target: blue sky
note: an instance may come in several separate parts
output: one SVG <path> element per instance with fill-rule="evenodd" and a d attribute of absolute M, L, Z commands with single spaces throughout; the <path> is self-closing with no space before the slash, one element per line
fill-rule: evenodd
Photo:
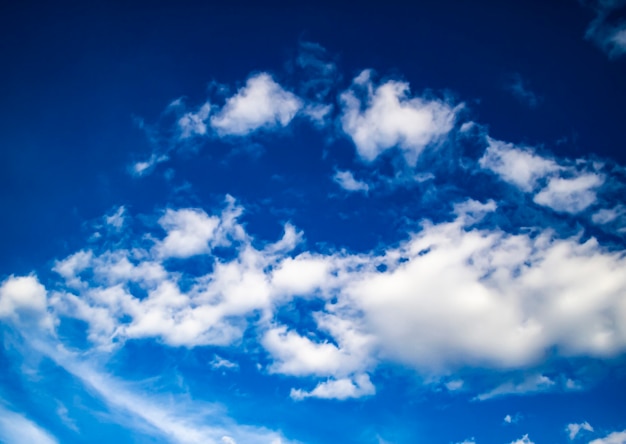
<path fill-rule="evenodd" d="M 626 100 L 626 12 L 623 1 L 452 2 L 447 1 L 360 5 L 302 2 L 288 7 L 250 2 L 132 2 L 23 2 L 3 7 L 0 22 L 2 41 L 0 156 L 3 216 L 0 220 L 0 443 L 450 443 L 457 444 L 626 443 L 626 160 L 623 104 Z"/>

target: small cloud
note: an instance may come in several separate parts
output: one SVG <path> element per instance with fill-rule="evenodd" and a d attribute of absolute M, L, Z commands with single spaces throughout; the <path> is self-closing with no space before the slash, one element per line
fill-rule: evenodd
<path fill-rule="evenodd" d="M 607 209 L 600 209 L 592 216 L 592 220 L 594 224 L 600 225 L 604 225 L 609 224 L 624 215 L 626 215 L 626 207 L 622 205 L 618 205 L 613 208 Z"/>
<path fill-rule="evenodd" d="M 369 190 L 369 185 L 362 181 L 356 180 L 351 171 L 337 171 L 333 178 L 334 181 L 342 188 L 347 191 L 356 192 L 363 192 L 367 193 Z"/>
<path fill-rule="evenodd" d="M 507 414 L 502 421 L 506 424 L 514 424 L 518 422 L 521 418 L 521 416 L 518 412 L 514 415 Z"/>
<path fill-rule="evenodd" d="M 593 173 L 584 173 L 571 178 L 554 177 L 549 180 L 547 186 L 534 196 L 534 202 L 540 205 L 552 208 L 554 211 L 573 214 L 580 213 L 596 202 L 597 195 L 595 189 L 601 186 L 604 182 L 603 176 Z"/>
<path fill-rule="evenodd" d="M 426 147 L 443 139 L 453 128 L 459 106 L 454 108 L 444 101 L 425 97 L 410 97 L 409 83 L 391 80 L 379 85 L 373 85 L 371 70 L 364 70 L 354 80 L 351 88 L 341 94 L 340 99 L 342 106 L 341 124 L 343 130 L 352 140 L 356 147 L 359 157 L 366 162 L 372 162 L 387 149 L 400 148 L 408 164 L 414 165 L 422 152 Z"/>
<path fill-rule="evenodd" d="M 475 397 L 474 400 L 482 401 L 502 396 L 511 395 L 520 395 L 540 392 L 548 390 L 554 386 L 555 382 L 543 375 L 538 374 L 528 377 L 519 383 L 511 382 L 507 382 L 498 386 L 490 391 L 486 392 Z"/>
<path fill-rule="evenodd" d="M 465 133 L 471 130 L 476 126 L 475 122 L 471 121 L 467 122 L 464 122 L 461 126 L 459 130 L 461 133 Z"/>
<path fill-rule="evenodd" d="M 110 226 L 118 230 L 122 227 L 125 221 L 125 211 L 126 211 L 124 206 L 119 206 L 116 212 L 111 215 L 105 217 L 105 222 Z"/>
<path fill-rule="evenodd" d="M 582 431 L 586 431 L 593 432 L 594 430 L 592 426 L 586 421 L 582 423 L 571 423 L 566 426 L 566 430 L 568 433 L 569 439 L 572 440 Z"/>
<path fill-rule="evenodd" d="M 152 171 L 156 165 L 162 162 L 169 160 L 169 156 L 165 155 L 160 155 L 152 154 L 148 160 L 144 161 L 140 161 L 133 164 L 130 169 L 131 174 L 135 176 L 140 177 L 145 175 Z"/>
<path fill-rule="evenodd" d="M 180 139 L 186 139 L 195 136 L 204 136 L 208 134 L 207 122 L 212 109 L 211 103 L 207 102 L 200 107 L 200 109 L 196 112 L 186 112 L 178 121 L 178 125 L 180 132 Z"/>
<path fill-rule="evenodd" d="M 244 136 L 262 128 L 270 129 L 287 126 L 304 104 L 296 95 L 284 89 L 267 73 L 260 73 L 248 79 L 245 86 L 238 91 L 235 95 L 227 99 L 226 103 L 219 113 L 213 116 L 210 120 L 211 125 L 220 136 Z"/>
<path fill-rule="evenodd" d="M 210 366 L 214 369 L 222 369 L 235 370 L 239 368 L 238 364 L 223 358 L 217 355 L 215 355 L 214 359 L 210 362 Z"/>
<path fill-rule="evenodd" d="M 525 192 L 529 192 L 536 188 L 540 180 L 550 174 L 558 172 L 561 168 L 555 161 L 541 156 L 535 153 L 529 148 L 521 147 L 517 147 L 512 144 L 496 140 L 491 138 L 487 138 L 488 146 L 485 152 L 479 161 L 480 166 L 491 171 L 500 176 L 502 180 L 516 186 Z"/>
<path fill-rule="evenodd" d="M 525 434 L 523 437 L 517 440 L 510 443 L 511 444 L 534 444 L 534 442 L 529 439 L 528 434 Z"/>
<path fill-rule="evenodd" d="M 582 390 L 583 388 L 582 384 L 578 381 L 573 380 L 569 378 L 565 381 L 565 389 L 571 391 Z"/>
<path fill-rule="evenodd" d="M 376 391 L 367 374 L 362 374 L 353 378 L 345 378 L 334 380 L 329 380 L 318 384 L 313 390 L 309 392 L 298 389 L 292 389 L 290 395 L 293 400 L 302 400 L 309 397 L 325 399 L 331 399 L 344 400 L 350 398 L 358 398 L 375 394 Z"/>
<path fill-rule="evenodd" d="M 457 391 L 462 389 L 464 385 L 464 381 L 462 380 L 453 380 L 446 383 L 445 386 L 448 391 Z"/>

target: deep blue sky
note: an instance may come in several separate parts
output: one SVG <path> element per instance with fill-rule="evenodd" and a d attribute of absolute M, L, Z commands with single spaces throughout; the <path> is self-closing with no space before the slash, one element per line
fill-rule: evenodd
<path fill-rule="evenodd" d="M 0 442 L 216 442 L 475 443 L 626 442 L 626 366 L 625 170 L 626 36 L 623 1 L 448 1 L 367 3 L 297 2 L 290 5 L 252 2 L 15 2 L 0 9 L 0 209 L 0 332 L 4 338 L 0 365 Z M 316 120 L 310 110 L 326 107 L 326 113 Z"/>

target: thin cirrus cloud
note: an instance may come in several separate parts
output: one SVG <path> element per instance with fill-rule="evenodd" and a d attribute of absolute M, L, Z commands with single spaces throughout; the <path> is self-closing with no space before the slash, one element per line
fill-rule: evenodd
<path fill-rule="evenodd" d="M 12 411 L 0 405 L 0 439 L 3 443 L 10 444 L 35 443 L 40 444 L 58 444 L 59 442 L 55 437 L 32 421 L 19 413 Z"/>

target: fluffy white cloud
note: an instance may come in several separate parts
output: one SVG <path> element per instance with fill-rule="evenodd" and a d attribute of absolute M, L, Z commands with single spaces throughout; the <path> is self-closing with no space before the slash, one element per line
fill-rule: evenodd
<path fill-rule="evenodd" d="M 582 423 L 573 423 L 569 424 L 566 426 L 566 430 L 568 433 L 569 439 L 572 440 L 578 435 L 581 430 L 592 432 L 594 431 L 593 427 L 587 422 L 586 421 Z"/>
<path fill-rule="evenodd" d="M 351 171 L 337 171 L 333 178 L 334 181 L 342 188 L 347 191 L 356 192 L 361 191 L 366 193 L 369 189 L 369 185 L 362 181 L 356 180 Z"/>
<path fill-rule="evenodd" d="M 47 299 L 47 293 L 45 287 L 40 283 L 36 277 L 31 275 L 22 277 L 9 276 L 0 286 L 0 319 L 8 319 L 15 322 L 22 323 L 28 323 L 32 322 L 52 329 L 52 319 L 48 316 L 47 311 L 48 304 Z"/>
<path fill-rule="evenodd" d="M 499 175 L 501 179 L 516 186 L 526 192 L 531 192 L 536 188 L 538 181 L 548 175 L 558 171 L 562 168 L 554 161 L 540 156 L 534 153 L 531 149 L 517 147 L 512 144 L 488 138 L 488 146 L 485 152 L 479 161 L 481 167 L 490 170 Z"/>
<path fill-rule="evenodd" d="M 626 444 L 626 430 L 619 432 L 614 432 L 610 434 L 603 438 L 599 438 L 592 441 L 588 444 Z"/>
<path fill-rule="evenodd" d="M 341 124 L 344 132 L 351 137 L 361 158 L 370 163 L 387 149 L 399 147 L 410 164 L 414 164 L 422 151 L 429 145 L 439 141 L 449 133 L 453 127 L 457 109 L 440 100 L 416 97 L 409 98 L 409 83 L 397 81 L 388 81 L 378 86 L 373 85 L 370 71 L 364 71 L 355 78 L 351 88 L 343 93 L 340 98 L 342 106 Z"/>
<path fill-rule="evenodd" d="M 319 383 L 314 389 L 308 392 L 300 389 L 292 389 L 290 395 L 294 400 L 301 400 L 310 397 L 325 399 L 333 399 L 344 400 L 350 398 L 358 398 L 375 394 L 376 391 L 367 374 L 360 374 L 353 378 L 345 378 L 337 380 L 330 380 Z"/>
<path fill-rule="evenodd" d="M 597 174 L 590 173 L 571 178 L 564 178 L 556 177 L 550 179 L 546 187 L 534 196 L 534 202 L 541 205 L 549 207 L 556 211 L 575 214 L 584 210 L 596 202 L 596 189 L 602 185 L 604 181 L 603 177 Z"/>
<path fill-rule="evenodd" d="M 168 209 L 165 214 L 159 219 L 159 223 L 168 234 L 156 247 L 162 257 L 173 257 L 184 258 L 199 254 L 207 253 L 210 251 L 209 242 L 214 236 L 219 223 L 219 218 L 214 216 L 210 217 L 204 211 L 196 209 L 188 209 L 174 210 Z"/>
<path fill-rule="evenodd" d="M 298 376 L 314 375 L 319 376 L 340 376 L 352 373 L 359 370 L 364 366 L 364 362 L 367 358 L 367 350 L 354 349 L 351 345 L 357 345 L 358 341 L 354 344 L 337 345 L 327 342 L 315 342 L 308 338 L 300 335 L 294 331 L 288 331 L 284 326 L 270 329 L 263 337 L 262 344 L 275 360 L 270 370 L 276 373 Z"/>
<path fill-rule="evenodd" d="M 258 129 L 263 128 L 286 127 L 303 105 L 302 101 L 294 94 L 284 89 L 267 73 L 261 73 L 248 79 L 247 84 L 233 96 L 228 99 L 219 113 L 211 117 L 210 123 L 220 136 L 244 136 Z"/>
<path fill-rule="evenodd" d="M 9 410 L 0 405 L 0 441 L 6 444 L 21 444 L 26 443 L 49 444 L 58 444 L 58 440 L 45 430 L 27 418 L 15 412 Z"/>
<path fill-rule="evenodd" d="M 527 434 L 521 438 L 510 443 L 511 444 L 534 444 L 534 442 L 530 440 Z"/>

